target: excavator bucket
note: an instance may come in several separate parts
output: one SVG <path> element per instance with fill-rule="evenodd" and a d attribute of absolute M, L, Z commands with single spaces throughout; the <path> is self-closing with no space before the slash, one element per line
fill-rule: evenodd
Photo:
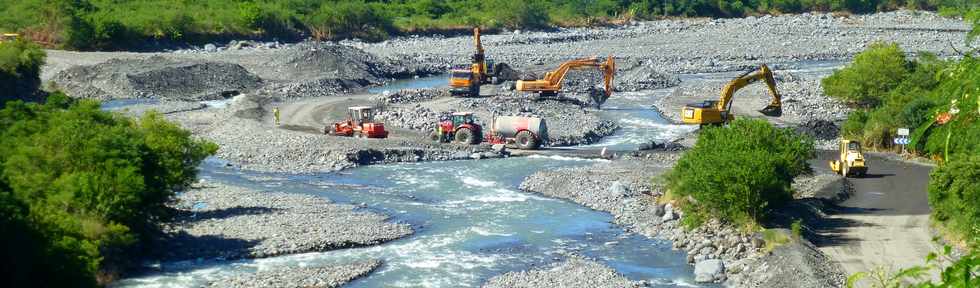
<path fill-rule="evenodd" d="M 782 111 L 781 106 L 770 105 L 759 111 L 761 113 L 766 116 L 773 117 L 778 117 L 782 116 Z"/>

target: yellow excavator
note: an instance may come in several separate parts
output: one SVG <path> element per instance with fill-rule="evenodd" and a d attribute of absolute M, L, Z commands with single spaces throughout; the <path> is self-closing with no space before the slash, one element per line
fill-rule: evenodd
<path fill-rule="evenodd" d="M 699 103 L 695 103 L 689 104 L 682 108 L 682 123 L 707 125 L 710 124 L 725 124 L 734 119 L 734 115 L 731 112 L 731 106 L 734 95 L 738 90 L 759 80 L 764 80 L 773 99 L 771 103 L 763 109 L 759 111 L 764 115 L 774 117 L 782 116 L 781 97 L 776 88 L 776 84 L 772 72 L 767 65 L 761 65 L 759 69 L 745 72 L 729 82 L 722 90 L 721 95 L 719 100 L 710 100 Z"/>
<path fill-rule="evenodd" d="M 479 27 L 473 29 L 476 51 L 472 56 L 470 65 L 451 69 L 449 82 L 451 94 L 455 96 L 469 96 L 474 97 L 479 96 L 481 85 L 493 83 L 495 75 L 499 69 L 494 65 L 493 61 L 486 58 L 482 44 Z"/>
<path fill-rule="evenodd" d="M 543 79 L 531 80 L 518 80 L 516 83 L 516 90 L 524 92 L 530 92 L 539 94 L 539 97 L 554 97 L 561 91 L 563 82 L 569 70 L 578 69 L 596 68 L 603 73 L 604 90 L 599 93 L 591 95 L 593 103 L 598 108 L 604 101 L 610 97 L 613 89 L 612 84 L 615 72 L 615 62 L 612 56 L 608 56 L 605 62 L 596 57 L 577 59 L 562 63 L 557 69 L 546 73 Z"/>
<path fill-rule="evenodd" d="M 830 160 L 829 165 L 832 171 L 845 177 L 852 176 L 860 177 L 866 175 L 868 167 L 862 152 L 860 143 L 857 141 L 844 139 L 842 138 L 839 144 L 839 160 L 831 161 Z"/>

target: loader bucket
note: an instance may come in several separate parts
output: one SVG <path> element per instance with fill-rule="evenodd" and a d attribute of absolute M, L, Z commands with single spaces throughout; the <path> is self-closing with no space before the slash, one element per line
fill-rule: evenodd
<path fill-rule="evenodd" d="M 778 106 L 770 105 L 759 111 L 761 113 L 766 116 L 773 117 L 779 117 L 782 115 L 782 111 L 781 106 Z"/>

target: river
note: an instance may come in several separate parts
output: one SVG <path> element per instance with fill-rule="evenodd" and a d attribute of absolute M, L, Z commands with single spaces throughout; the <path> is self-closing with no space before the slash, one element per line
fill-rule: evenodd
<path fill-rule="evenodd" d="M 693 271 L 682 252 L 670 249 L 670 243 L 627 232 L 613 224 L 611 214 L 592 210 L 577 204 L 520 191 L 517 187 L 525 177 L 536 171 L 595 164 L 599 161 L 557 156 L 532 156 L 502 159 L 420 163 L 367 166 L 343 172 L 308 175 L 273 174 L 227 169 L 219 159 L 211 159 L 202 166 L 201 177 L 212 181 L 261 189 L 318 195 L 336 202 L 362 205 L 365 209 L 391 215 L 393 221 L 411 224 L 415 230 L 415 235 L 376 246 L 239 261 L 196 260 L 161 264 L 162 271 L 114 282 L 115 287 L 155 287 L 200 286 L 218 278 L 280 266 L 310 266 L 364 259 L 381 259 L 384 264 L 376 271 L 350 283 L 347 287 L 477 287 L 490 278 L 506 272 L 531 269 L 559 261 L 574 253 L 593 258 L 613 268 L 632 280 L 646 280 L 658 287 L 694 287 Z M 587 148 L 608 147 L 615 150 L 631 150 L 641 143 L 653 140 L 671 140 L 691 131 L 694 127 L 671 124 L 651 107 L 655 98 L 668 96 L 674 89 L 662 89 L 650 91 L 618 93 L 605 104 L 601 115 L 607 119 L 618 119 L 622 129 Z M 398 87 L 432 87 L 445 82 L 429 77 L 393 83 Z M 822 73 L 835 64 L 812 63 L 803 65 L 799 73 Z M 737 73 L 685 75 L 682 80 L 723 79 Z M 372 91 L 378 92 L 398 88 L 383 87 Z"/>

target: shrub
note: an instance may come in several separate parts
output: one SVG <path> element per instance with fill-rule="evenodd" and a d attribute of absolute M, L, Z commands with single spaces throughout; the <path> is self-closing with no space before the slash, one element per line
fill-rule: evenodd
<path fill-rule="evenodd" d="M 930 173 L 929 192 L 929 202 L 932 209 L 932 217 L 953 232 L 961 236 L 968 242 L 976 244 L 980 243 L 980 207 L 980 182 L 976 182 L 980 177 L 980 155 L 971 155 L 967 157 L 957 158 L 937 168 Z"/>
<path fill-rule="evenodd" d="M 310 16 L 307 24 L 314 33 L 314 37 L 324 39 L 343 37 L 357 37 L 369 40 L 377 40 L 386 38 L 388 33 L 393 30 L 391 17 L 385 13 L 382 7 L 373 3 L 367 3 L 363 1 L 343 1 L 335 2 L 331 5 L 322 5 L 314 14 Z"/>
<path fill-rule="evenodd" d="M 130 258 L 128 248 L 155 227 L 155 221 L 167 219 L 170 215 L 164 204 L 172 199 L 175 191 L 195 180 L 198 163 L 217 150 L 216 144 L 192 139 L 190 133 L 152 113 L 137 120 L 100 110 L 98 102 L 86 101 L 74 103 L 61 93 L 53 93 L 46 104 L 28 104 L 18 101 L 9 102 L 0 112 L 0 153 L 0 207 L 6 213 L 0 220 L 32 242 L 14 252 L 10 259 L 3 258 L 5 267 L 18 266 L 20 270 L 2 272 L 27 274 L 4 275 L 6 279 L 22 279 L 10 287 L 43 286 L 95 286 L 96 272 L 124 264 Z"/>
<path fill-rule="evenodd" d="M 764 218 L 769 208 L 780 204 L 792 198 L 791 184 L 794 177 L 811 171 L 807 160 L 814 156 L 813 140 L 787 129 L 779 129 L 762 120 L 743 120 L 739 119 L 724 127 L 707 128 L 700 133 L 696 146 L 684 154 L 673 169 L 665 175 L 669 191 L 682 199 L 689 196 L 694 200 L 682 204 L 686 209 L 685 220 L 688 225 L 696 225 L 709 217 L 716 217 L 720 219 L 750 226 Z"/>
<path fill-rule="evenodd" d="M 875 43 L 863 52 L 859 53 L 851 64 L 844 68 L 836 71 L 830 76 L 822 80 L 822 84 L 825 94 L 859 106 L 872 107 L 877 106 L 885 97 L 887 93 L 899 85 L 909 72 L 909 64 L 903 51 L 895 44 Z"/>
<path fill-rule="evenodd" d="M 44 62 L 46 57 L 46 53 L 36 45 L 23 40 L 16 40 L 7 42 L 0 43 L 0 108 L 4 107 L 4 103 L 10 100 L 17 99 L 27 99 L 36 94 L 41 83 L 40 78 L 40 69 Z"/>
<path fill-rule="evenodd" d="M 545 27 L 549 21 L 546 7 L 537 1 L 529 0 L 490 0 L 485 3 L 484 10 L 486 14 L 486 22 L 491 26 L 505 27 L 515 29 L 524 27 L 531 28 Z"/>

